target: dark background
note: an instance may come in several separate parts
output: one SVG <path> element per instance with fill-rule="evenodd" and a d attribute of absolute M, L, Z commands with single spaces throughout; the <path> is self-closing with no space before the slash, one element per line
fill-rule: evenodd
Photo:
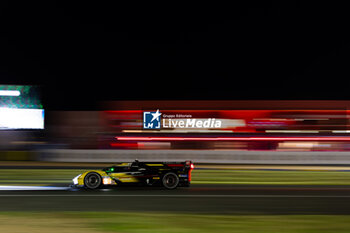
<path fill-rule="evenodd" d="M 93 2 L 59 1 L 28 2 L 1 1 L 0 6 L 0 84 L 34 84 L 42 86 L 43 101 L 45 109 L 98 109 L 98 101 L 106 100 L 209 99 L 227 99 L 231 100 L 262 99 L 350 99 L 349 84 L 349 14 L 346 6 L 294 1 L 283 3 L 279 1 L 267 2 L 251 2 L 247 4 L 219 5 L 205 4 L 201 2 L 181 5 L 174 2 L 168 5 L 132 2 L 128 5 L 98 1 Z"/>

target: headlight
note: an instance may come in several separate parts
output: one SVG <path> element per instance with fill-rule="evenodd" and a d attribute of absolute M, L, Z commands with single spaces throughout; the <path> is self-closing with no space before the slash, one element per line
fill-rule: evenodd
<path fill-rule="evenodd" d="M 72 179 L 74 185 L 77 185 L 78 183 L 78 179 L 81 175 L 80 173 L 79 175 Z"/>

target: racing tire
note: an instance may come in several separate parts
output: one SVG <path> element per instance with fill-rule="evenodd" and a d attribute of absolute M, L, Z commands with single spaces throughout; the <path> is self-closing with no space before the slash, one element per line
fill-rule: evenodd
<path fill-rule="evenodd" d="M 173 189 L 177 188 L 177 187 L 179 183 L 179 177 L 174 173 L 171 172 L 167 173 L 163 176 L 162 181 L 163 186 L 168 189 Z"/>
<path fill-rule="evenodd" d="M 102 178 L 98 173 L 94 172 L 89 172 L 84 178 L 84 186 L 89 189 L 96 189 L 100 187 L 102 183 Z"/>

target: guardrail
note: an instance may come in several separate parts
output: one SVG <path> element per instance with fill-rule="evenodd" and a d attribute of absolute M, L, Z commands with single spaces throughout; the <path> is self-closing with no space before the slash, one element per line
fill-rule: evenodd
<path fill-rule="evenodd" d="M 64 149 L 37 150 L 37 160 L 42 161 L 67 162 L 127 162 L 137 159 L 141 161 L 180 161 L 191 160 L 196 163 L 234 164 L 325 164 L 340 165 L 350 164 L 350 152 L 324 151 L 293 152 L 291 151 L 233 151 L 225 150 L 221 151 L 209 150 L 94 150 Z"/>

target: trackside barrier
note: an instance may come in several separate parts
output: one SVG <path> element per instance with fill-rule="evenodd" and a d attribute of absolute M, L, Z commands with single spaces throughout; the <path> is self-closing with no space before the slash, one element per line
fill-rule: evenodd
<path fill-rule="evenodd" d="M 41 161 L 64 162 L 127 162 L 137 159 L 141 161 L 180 161 L 191 160 L 196 163 L 234 164 L 325 164 L 339 165 L 350 164 L 350 152 L 324 151 L 293 152 L 291 151 L 233 151 L 225 150 L 221 151 L 209 150 L 98 150 L 94 149 L 90 150 L 70 149 L 52 149 L 36 151 L 37 160 Z"/>
<path fill-rule="evenodd" d="M 35 158 L 35 153 L 34 153 L 31 151 L 0 151 L 0 161 L 27 161 L 34 160 Z"/>

